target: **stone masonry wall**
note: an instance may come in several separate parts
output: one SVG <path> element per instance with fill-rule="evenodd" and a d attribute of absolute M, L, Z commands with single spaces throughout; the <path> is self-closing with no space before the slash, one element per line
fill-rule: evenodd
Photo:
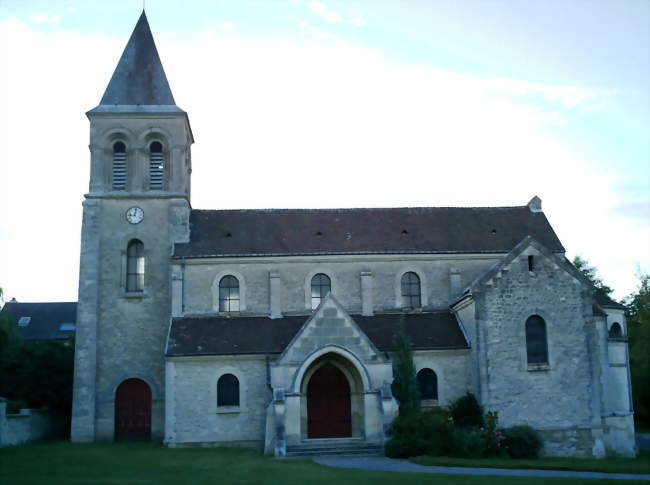
<path fill-rule="evenodd" d="M 591 307 L 586 305 L 587 298 L 582 283 L 557 264 L 530 246 L 490 282 L 483 286 L 484 291 L 476 294 L 478 301 L 477 320 L 485 354 L 486 370 L 484 377 L 483 403 L 488 410 L 498 411 L 501 425 L 529 424 L 537 428 L 557 428 L 592 427 L 594 414 L 599 417 L 599 413 L 592 409 L 592 373 L 587 329 L 590 323 L 585 315 Z M 541 315 L 546 323 L 549 365 L 541 370 L 528 369 L 525 333 L 525 322 L 530 315 Z M 534 271 L 528 271 L 527 255 L 534 255 Z"/>

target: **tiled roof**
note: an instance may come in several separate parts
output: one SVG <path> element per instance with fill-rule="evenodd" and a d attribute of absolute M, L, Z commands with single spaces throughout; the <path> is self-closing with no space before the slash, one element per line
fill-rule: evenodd
<path fill-rule="evenodd" d="M 175 244 L 174 257 L 268 256 L 323 254 L 479 253 L 484 252 L 506 253 L 526 236 L 531 236 L 552 251 L 564 250 L 543 212 L 532 212 L 527 206 L 486 208 L 449 208 L 441 207 L 413 208 L 228 210 L 192 210 L 190 218 L 190 243 Z"/>
<path fill-rule="evenodd" d="M 596 290 L 594 293 L 594 298 L 599 305 L 604 308 L 612 308 L 624 310 L 625 306 L 615 301 L 609 297 L 600 293 Z"/>
<path fill-rule="evenodd" d="M 280 354 L 310 316 L 302 316 L 287 316 L 277 319 L 271 319 L 267 317 L 222 317 L 218 316 L 174 318 L 172 321 L 166 353 L 169 356 L 235 354 Z M 448 312 L 404 314 L 404 328 L 411 338 L 414 350 L 468 348 L 467 343 L 454 316 Z M 393 351 L 393 337 L 402 315 L 393 313 L 370 316 L 351 315 L 353 319 L 380 351 Z"/>
<path fill-rule="evenodd" d="M 62 324 L 76 324 L 76 316 L 77 302 L 67 302 L 27 303 L 10 301 L 5 304 L 1 312 L 0 316 L 8 316 L 18 336 L 25 340 L 46 340 L 67 339 L 73 336 L 75 332 L 69 325 L 65 325 L 62 331 Z M 25 325 L 19 323 L 22 317 Z"/>

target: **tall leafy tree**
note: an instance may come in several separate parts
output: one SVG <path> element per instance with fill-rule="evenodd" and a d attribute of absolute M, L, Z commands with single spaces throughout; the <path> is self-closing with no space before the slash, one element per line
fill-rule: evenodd
<path fill-rule="evenodd" d="M 640 283 L 636 292 L 628 296 L 625 300 L 628 328 L 633 397 L 633 402 L 635 413 L 635 419 L 637 427 L 650 428 L 650 274 L 640 275 Z"/>
<path fill-rule="evenodd" d="M 394 337 L 395 354 L 394 361 L 394 378 L 392 386 L 392 390 L 393 394 L 399 403 L 399 412 L 400 416 L 406 416 L 416 413 L 420 408 L 420 397 L 419 386 L 417 381 L 413 359 L 412 345 L 409 337 L 405 330 L 404 315 L 402 315 Z"/>
<path fill-rule="evenodd" d="M 573 264 L 592 284 L 597 292 L 605 296 L 610 296 L 613 291 L 613 289 L 604 283 L 603 279 L 598 275 L 598 271 L 596 267 L 590 265 L 588 260 L 578 255 L 573 259 Z"/>

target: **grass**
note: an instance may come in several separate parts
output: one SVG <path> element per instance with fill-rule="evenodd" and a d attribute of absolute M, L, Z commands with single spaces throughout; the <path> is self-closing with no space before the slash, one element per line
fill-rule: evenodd
<path fill-rule="evenodd" d="M 575 458 L 541 458 L 533 460 L 519 460 L 492 458 L 482 458 L 478 459 L 443 457 L 424 456 L 412 458 L 411 461 L 420 465 L 437 466 L 496 468 L 508 468 L 554 470 L 587 471 L 610 473 L 650 474 L 650 451 L 641 451 L 640 455 L 636 458 L 579 459 Z"/>
<path fill-rule="evenodd" d="M 0 484 L 22 485 L 29 484 L 66 485 L 142 485 L 146 484 L 175 485 L 245 484 L 274 485 L 316 485 L 320 484 L 355 485 L 410 485 L 423 484 L 468 485 L 472 484 L 535 485 L 574 485 L 578 482 L 602 484 L 618 482 L 614 480 L 591 480 L 506 477 L 487 477 L 366 471 L 325 467 L 308 460 L 277 460 L 249 450 L 208 448 L 168 449 L 159 444 L 93 444 L 48 443 L 0 449 Z M 627 484 L 648 482 L 626 481 Z"/>

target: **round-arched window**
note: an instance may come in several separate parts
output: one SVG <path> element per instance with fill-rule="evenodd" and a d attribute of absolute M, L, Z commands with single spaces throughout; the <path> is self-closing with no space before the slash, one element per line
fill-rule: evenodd
<path fill-rule="evenodd" d="M 438 386 L 436 373 L 431 368 L 423 368 L 416 374 L 420 392 L 420 398 L 423 400 L 438 400 Z"/>
<path fill-rule="evenodd" d="M 608 338 L 618 339 L 623 338 L 623 334 L 621 325 L 618 322 L 614 322 L 610 328 L 608 336 L 610 337 Z"/>
<path fill-rule="evenodd" d="M 240 311 L 240 287 L 238 279 L 234 276 L 229 275 L 222 277 L 219 283 L 219 312 L 236 312 Z"/>
<path fill-rule="evenodd" d="M 224 374 L 218 379 L 217 386 L 217 406 L 239 406 L 240 401 L 239 396 L 239 382 L 236 376 L 229 374 Z"/>
<path fill-rule="evenodd" d="M 322 273 L 318 273 L 312 277 L 311 284 L 311 293 L 312 309 L 316 309 L 320 304 L 325 297 L 331 290 L 331 282 L 330 278 L 326 275 Z"/>
<path fill-rule="evenodd" d="M 419 276 L 413 272 L 405 272 L 401 279 L 401 284 L 402 304 L 403 308 L 421 308 L 421 285 Z"/>

